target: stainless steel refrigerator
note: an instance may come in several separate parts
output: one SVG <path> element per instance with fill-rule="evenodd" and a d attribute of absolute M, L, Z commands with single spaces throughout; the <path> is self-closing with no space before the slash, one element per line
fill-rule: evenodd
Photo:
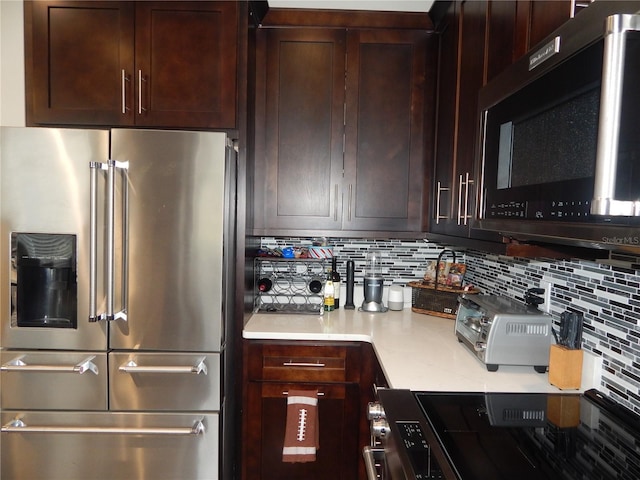
<path fill-rule="evenodd" d="M 230 311 L 225 304 L 225 269 L 233 242 L 227 215 L 233 209 L 229 170 L 234 168 L 234 152 L 224 133 L 118 129 L 95 130 L 1 127 L 0 132 L 0 207 L 1 211 L 0 260 L 0 425 L 0 475 L 3 480 L 218 479 L 219 471 L 225 317 Z"/>

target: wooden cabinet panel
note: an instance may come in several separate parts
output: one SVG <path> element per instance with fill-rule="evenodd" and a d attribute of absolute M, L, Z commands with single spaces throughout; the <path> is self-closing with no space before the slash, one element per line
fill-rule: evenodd
<path fill-rule="evenodd" d="M 136 124 L 145 126 L 218 127 L 235 127 L 237 35 L 237 7 L 234 2 L 145 2 L 136 2 L 136 39 L 135 44 L 137 101 Z"/>
<path fill-rule="evenodd" d="M 425 183 L 425 94 L 429 34 L 424 32 L 393 30 L 289 28 L 258 31 L 256 158 L 254 234 L 293 234 L 304 230 L 337 233 L 372 231 L 421 232 L 423 223 L 423 199 Z M 260 115 L 260 105 L 264 105 L 264 114 Z"/>
<path fill-rule="evenodd" d="M 133 71 L 134 65 L 133 47 L 134 35 L 134 2 L 73 1 L 25 1 L 26 102 L 28 124 L 84 124 L 89 125 L 112 124 L 133 125 L 133 111 L 123 111 L 124 107 L 123 76 Z"/>
<path fill-rule="evenodd" d="M 247 454 L 244 458 L 243 479 L 248 480 L 285 479 L 326 480 L 324 479 L 351 480 L 358 478 L 357 474 L 359 458 L 357 443 L 359 411 L 358 404 L 358 386 L 353 384 L 299 384 L 250 382 L 247 387 L 250 409 L 246 414 L 250 417 L 248 433 L 243 440 Z M 287 393 L 290 388 L 317 389 L 322 394 L 318 399 L 319 440 L 316 461 L 305 463 L 285 463 L 281 460 L 286 421 Z"/>
<path fill-rule="evenodd" d="M 236 128 L 236 91 L 238 7 L 236 2 L 198 2 L 56 1 L 25 1 L 25 44 L 27 107 L 27 124 L 32 125 L 81 125 L 222 128 Z"/>
<path fill-rule="evenodd" d="M 339 229 L 342 221 L 342 202 L 341 191 L 343 156 L 343 124 L 345 45 L 345 32 L 339 30 L 293 29 L 258 30 L 258 43 L 263 42 L 263 65 L 258 70 L 258 84 L 264 84 L 263 90 L 258 92 L 264 97 L 266 117 L 259 127 L 264 128 L 264 137 L 258 139 L 256 169 L 255 198 L 256 228 L 288 229 Z"/>
<path fill-rule="evenodd" d="M 422 231 L 422 196 L 425 180 L 424 118 L 427 52 L 427 37 L 423 32 L 409 31 L 371 31 L 349 31 L 347 51 L 348 58 L 346 91 L 345 168 L 343 195 L 346 195 L 343 228 L 349 230 Z"/>
<path fill-rule="evenodd" d="M 362 408 L 360 374 L 363 363 L 363 354 L 360 344 L 341 342 L 337 344 L 310 342 L 247 341 L 245 345 L 245 405 L 243 419 L 243 437 L 242 478 L 246 480 L 260 480 L 268 478 L 303 478 L 309 480 L 331 478 L 349 480 L 357 478 L 361 463 L 361 440 L 365 413 Z M 316 461 L 308 463 L 282 463 L 282 450 L 285 435 L 287 396 L 291 389 L 318 390 L 319 446 Z"/>

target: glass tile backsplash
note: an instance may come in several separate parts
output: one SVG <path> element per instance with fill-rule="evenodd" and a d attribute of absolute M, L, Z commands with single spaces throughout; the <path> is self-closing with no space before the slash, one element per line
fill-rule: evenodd
<path fill-rule="evenodd" d="M 471 250 L 463 251 L 454 248 L 458 256 L 467 266 L 465 281 L 474 285 L 485 293 L 504 295 L 523 300 L 527 288 L 537 287 L 542 279 L 551 283 L 551 312 L 556 323 L 564 310 L 581 311 L 584 316 L 583 348 L 603 358 L 601 391 L 640 414 L 640 274 L 637 259 L 625 259 L 620 264 L 578 260 L 527 259 L 493 255 Z M 395 284 L 400 286 L 423 277 L 427 260 L 435 260 L 443 249 L 451 247 L 419 240 L 375 240 L 330 238 L 329 242 L 339 260 L 338 269 L 342 277 L 346 278 L 346 261 L 351 258 L 355 263 L 355 283 L 361 284 L 366 253 L 371 247 L 381 251 L 385 287 Z M 263 247 L 278 247 L 306 244 L 310 239 L 265 237 L 260 240 Z"/>

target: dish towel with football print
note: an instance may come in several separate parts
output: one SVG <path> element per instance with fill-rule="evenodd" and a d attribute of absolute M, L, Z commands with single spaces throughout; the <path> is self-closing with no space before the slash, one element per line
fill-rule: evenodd
<path fill-rule="evenodd" d="M 290 390 L 288 394 L 286 424 L 283 451 L 283 462 L 312 462 L 316 460 L 316 452 L 319 448 L 318 435 L 319 431 L 318 416 L 318 390 Z"/>

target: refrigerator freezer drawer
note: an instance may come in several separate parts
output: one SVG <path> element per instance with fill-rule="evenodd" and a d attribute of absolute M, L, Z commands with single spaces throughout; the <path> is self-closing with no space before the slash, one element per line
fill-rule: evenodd
<path fill-rule="evenodd" d="M 125 353 L 113 352 L 109 354 L 110 398 L 110 410 L 115 411 L 146 410 L 161 411 L 218 411 L 220 407 L 220 354 L 216 353 L 203 354 L 193 353 L 152 353 L 130 352 Z"/>
<path fill-rule="evenodd" d="M 0 354 L 0 382 L 2 386 L 0 393 L 0 403 L 3 409 L 89 410 L 107 410 L 107 353 L 85 352 L 4 351 Z"/>
<path fill-rule="evenodd" d="M 217 414 L 202 415 L 185 413 L 168 414 L 44 412 L 3 412 L 1 416 L 2 428 L 0 473 L 3 480 L 132 480 L 213 480 L 218 479 L 219 419 Z"/>

